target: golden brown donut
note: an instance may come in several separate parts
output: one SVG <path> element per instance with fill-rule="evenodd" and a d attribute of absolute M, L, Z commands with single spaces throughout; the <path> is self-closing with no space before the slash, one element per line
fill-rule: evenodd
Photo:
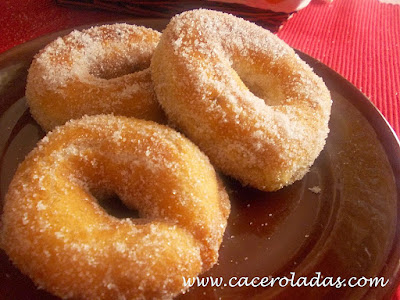
<path fill-rule="evenodd" d="M 79 118 L 84 115 L 106 114 L 111 113 L 118 115 L 131 116 L 159 122 L 164 122 L 164 115 L 156 99 L 151 79 L 149 67 L 151 57 L 160 37 L 160 33 L 151 29 L 134 25 L 122 24 L 115 24 L 96 27 L 80 31 L 74 31 L 69 34 L 50 43 L 35 56 L 28 73 L 26 92 L 26 97 L 33 116 L 46 132 L 71 119 Z"/>
<path fill-rule="evenodd" d="M 236 178 L 245 184 L 267 191 L 277 190 L 303 177 L 323 148 L 329 130 L 328 126 L 331 104 L 330 94 L 324 83 L 305 62 L 300 59 L 291 48 L 272 33 L 256 25 L 228 14 L 209 10 L 200 9 L 182 13 L 172 19 L 165 30 L 153 55 L 151 65 L 152 77 L 158 99 L 171 122 L 181 130 L 207 154 L 213 164 L 223 172 Z"/>
<path fill-rule="evenodd" d="M 98 115 L 71 121 L 49 133 L 27 157 L 19 167 L 11 183 L 6 196 L 0 236 L 1 245 L 15 265 L 39 286 L 62 298 L 87 299 L 138 299 L 168 298 L 185 291 L 182 277 L 192 277 L 211 268 L 217 261 L 219 248 L 227 222 L 230 206 L 227 195 L 207 157 L 191 142 L 170 128 L 148 121 L 103 115 Z M 115 192 L 126 206 L 139 210 L 140 219 L 125 218 L 119 219 L 106 213 L 91 194 L 93 189 Z"/>

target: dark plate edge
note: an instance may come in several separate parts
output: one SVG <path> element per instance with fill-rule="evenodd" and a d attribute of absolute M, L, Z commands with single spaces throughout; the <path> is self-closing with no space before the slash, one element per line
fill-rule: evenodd
<path fill-rule="evenodd" d="M 295 50 L 302 59 L 315 68 L 314 73 L 329 73 L 331 78 L 335 81 L 335 84 L 340 84 L 343 88 L 343 93 L 351 97 L 346 97 L 367 120 L 374 130 L 378 139 L 383 147 L 386 153 L 394 175 L 394 179 L 396 183 L 397 199 L 397 219 L 395 236 L 392 248 L 388 256 L 389 260 L 383 268 L 378 276 L 384 276 L 387 271 L 387 265 L 394 265 L 394 277 L 389 284 L 385 288 L 377 289 L 369 289 L 365 297 L 373 299 L 381 298 L 384 299 L 390 299 L 397 289 L 400 282 L 400 219 L 399 221 L 400 212 L 400 141 L 392 127 L 381 112 L 369 98 L 365 95 L 354 85 L 343 76 L 320 61 L 299 50 Z M 326 84 L 329 86 L 329 82 Z"/>

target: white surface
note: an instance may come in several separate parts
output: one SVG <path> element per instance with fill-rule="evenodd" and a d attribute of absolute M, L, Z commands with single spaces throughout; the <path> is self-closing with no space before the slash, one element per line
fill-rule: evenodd
<path fill-rule="evenodd" d="M 400 6 L 400 0 L 378 0 L 382 3 L 395 4 L 399 4 Z"/>
<path fill-rule="evenodd" d="M 245 5 L 262 9 L 267 9 L 278 12 L 287 12 L 287 13 L 302 9 L 309 4 L 311 0 L 282 0 L 278 3 L 271 3 L 270 0 L 212 0 L 210 1 L 224 2 L 235 3 L 239 3 Z M 276 0 L 271 2 L 277 2 Z"/>

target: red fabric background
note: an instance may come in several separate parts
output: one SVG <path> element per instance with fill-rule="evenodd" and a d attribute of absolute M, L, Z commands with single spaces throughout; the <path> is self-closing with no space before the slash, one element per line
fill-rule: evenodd
<path fill-rule="evenodd" d="M 400 5 L 383 4 L 376 0 L 333 0 L 332 4 L 323 0 L 315 0 L 307 7 L 294 15 L 281 29 L 277 34 L 290 45 L 320 60 L 341 74 L 355 85 L 374 102 L 399 135 L 400 129 Z M 78 25 L 115 19 L 124 19 L 130 16 L 108 12 L 67 8 L 58 6 L 51 0 L 0 0 L 0 18 L 2 25 L 0 29 L 0 53 L 28 40 L 32 39 L 47 33 Z M 400 289 L 398 293 L 400 300 Z"/>

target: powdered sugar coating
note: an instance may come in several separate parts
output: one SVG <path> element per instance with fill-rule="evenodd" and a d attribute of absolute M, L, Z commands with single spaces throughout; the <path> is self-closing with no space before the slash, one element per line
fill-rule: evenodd
<path fill-rule="evenodd" d="M 160 37 L 160 33 L 154 30 L 140 26 L 124 24 L 115 24 L 95 27 L 80 31 L 75 30 L 63 37 L 59 37 L 48 45 L 36 55 L 29 70 L 26 92 L 27 99 L 33 116 L 46 131 L 71 119 L 78 118 L 86 114 L 91 115 L 105 113 L 112 113 L 119 115 L 131 116 L 160 122 L 164 120 L 164 115 L 157 102 L 151 80 L 149 67 L 151 57 Z"/>
<path fill-rule="evenodd" d="M 31 277 L 37 285 L 63 298 L 86 299 L 138 299 L 169 298 L 185 290 L 182 277 L 192 277 L 212 267 L 217 261 L 219 248 L 226 225 L 230 207 L 227 195 L 207 157 L 194 145 L 180 134 L 167 127 L 147 121 L 102 115 L 72 121 L 48 134 L 27 157 L 19 167 L 11 183 L 6 196 L 0 236 L 1 246 L 20 270 Z M 119 219 L 109 215 L 100 207 L 91 193 L 92 188 L 115 192 L 128 207 L 136 208 L 140 215 L 139 219 Z"/>
<path fill-rule="evenodd" d="M 157 97 L 172 122 L 178 127 L 208 155 L 212 163 L 223 172 L 238 179 L 244 184 L 268 191 L 276 190 L 303 177 L 322 149 L 329 131 L 328 127 L 331 105 L 330 94 L 321 78 L 314 74 L 309 66 L 300 59 L 290 47 L 270 32 L 256 25 L 228 14 L 202 9 L 182 13 L 171 20 L 164 32 L 152 58 L 151 69 Z"/>

